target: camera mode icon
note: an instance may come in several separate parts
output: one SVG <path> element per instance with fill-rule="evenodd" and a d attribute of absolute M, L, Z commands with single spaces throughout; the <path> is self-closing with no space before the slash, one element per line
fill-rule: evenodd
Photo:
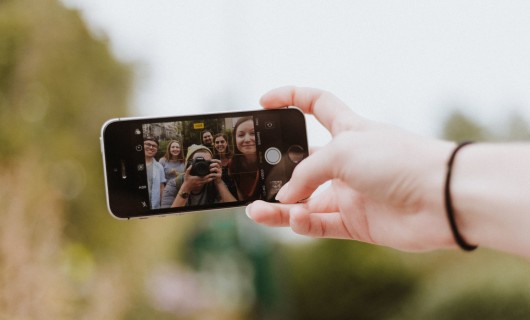
<path fill-rule="evenodd" d="M 265 124 L 265 128 L 268 129 L 274 129 L 275 127 L 275 122 L 273 121 L 266 121 Z"/>

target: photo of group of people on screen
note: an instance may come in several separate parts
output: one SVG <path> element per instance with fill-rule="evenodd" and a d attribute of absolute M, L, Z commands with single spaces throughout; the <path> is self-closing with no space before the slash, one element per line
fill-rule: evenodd
<path fill-rule="evenodd" d="M 256 200 L 259 193 L 259 175 L 254 122 L 252 117 L 218 119 L 215 124 L 219 131 L 204 128 L 204 123 L 189 121 L 172 124 L 171 130 L 164 128 L 164 124 L 153 124 L 143 125 L 144 140 L 145 168 L 151 209 L 192 206 L 211 205 L 217 203 Z M 160 130 L 171 131 L 176 134 L 165 134 L 160 138 Z M 152 134 L 158 126 L 159 138 Z M 163 150 L 159 150 L 163 144 Z"/>

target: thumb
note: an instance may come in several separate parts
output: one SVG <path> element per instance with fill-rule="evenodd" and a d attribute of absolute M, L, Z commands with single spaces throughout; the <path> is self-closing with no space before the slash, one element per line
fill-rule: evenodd
<path fill-rule="evenodd" d="M 336 177 L 339 164 L 330 163 L 329 159 L 336 159 L 337 149 L 331 144 L 319 149 L 300 163 L 296 167 L 289 182 L 283 186 L 276 196 L 277 200 L 283 203 L 295 203 L 309 198 L 318 187 L 328 181 Z"/>

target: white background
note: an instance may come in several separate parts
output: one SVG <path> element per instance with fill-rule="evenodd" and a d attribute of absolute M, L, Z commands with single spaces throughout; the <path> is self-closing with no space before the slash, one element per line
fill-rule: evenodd
<path fill-rule="evenodd" d="M 492 125 L 516 110 L 528 117 L 530 113 L 530 1 L 492 1 L 432 0 L 428 1 L 276 0 L 261 1 L 137 0 L 62 0 L 67 6 L 79 9 L 96 36 L 108 39 L 116 55 L 122 60 L 136 64 L 137 78 L 132 115 L 158 115 L 185 114 L 235 109 L 253 109 L 259 107 L 258 100 L 263 93 L 277 86 L 292 85 L 319 87 L 335 93 L 354 110 L 366 117 L 395 124 L 421 134 L 438 135 L 443 120 L 455 106 L 487 125 Z M 330 137 L 312 120 L 308 131 L 311 144 L 322 144 Z"/>

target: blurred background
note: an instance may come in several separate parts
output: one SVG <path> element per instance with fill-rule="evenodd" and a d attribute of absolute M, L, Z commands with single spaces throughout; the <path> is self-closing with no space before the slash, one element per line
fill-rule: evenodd
<path fill-rule="evenodd" d="M 321 1 L 201 1 L 0 0 L 0 319 L 467 319 L 527 319 L 530 315 L 530 264 L 527 260 L 484 249 L 471 254 L 453 251 L 413 254 L 346 241 L 309 239 L 293 235 L 290 231 L 264 228 L 249 222 L 242 209 L 213 214 L 197 214 L 133 221 L 116 221 L 106 211 L 99 138 L 100 126 L 111 117 L 180 114 L 258 108 L 259 96 L 271 88 L 290 84 L 324 88 L 336 94 L 360 114 L 422 134 L 457 140 L 530 140 L 530 88 L 530 3 L 523 1 Z M 330 136 L 309 116 L 309 144 L 325 144 Z"/>

